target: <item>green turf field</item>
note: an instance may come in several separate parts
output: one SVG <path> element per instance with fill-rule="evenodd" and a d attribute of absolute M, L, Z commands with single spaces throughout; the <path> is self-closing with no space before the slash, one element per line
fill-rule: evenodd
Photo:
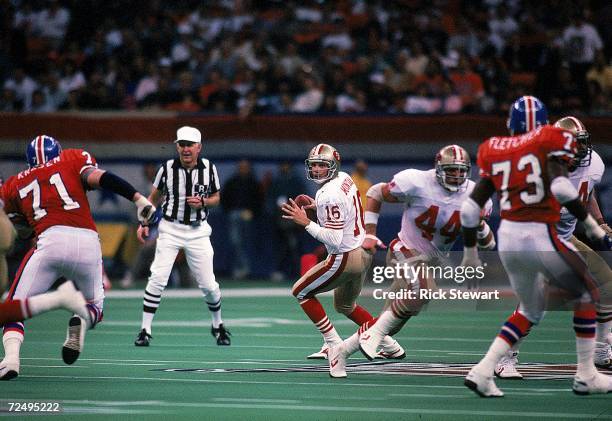
<path fill-rule="evenodd" d="M 109 297 L 106 302 L 104 322 L 88 335 L 84 352 L 74 366 L 64 366 L 60 353 L 68 313 L 54 312 L 28 322 L 26 341 L 22 349 L 21 372 L 17 379 L 0 383 L 0 415 L 7 415 L 8 402 L 60 402 L 64 416 L 76 419 L 309 419 L 449 419 L 612 419 L 612 395 L 577 397 L 571 391 L 571 368 L 561 364 L 576 362 L 570 313 L 551 313 L 539 328 L 534 330 L 522 348 L 521 363 L 554 363 L 560 366 L 522 368 L 532 378 L 522 381 L 496 381 L 507 396 L 500 399 L 481 399 L 462 385 L 468 363 L 475 363 L 485 351 L 508 312 L 478 311 L 427 311 L 411 321 L 397 337 L 409 355 L 400 363 L 369 363 L 359 354 L 351 357 L 348 380 L 328 378 L 326 361 L 307 361 L 304 357 L 320 348 L 321 338 L 290 296 L 254 297 L 228 289 L 223 304 L 224 319 L 233 336 L 232 347 L 217 347 L 210 334 L 209 317 L 200 298 L 164 298 L 153 327 L 154 339 L 150 348 L 136 348 L 132 343 L 140 325 L 142 299 Z M 330 313 L 341 335 L 346 336 L 354 331 L 354 326 L 338 315 Z M 331 310 L 331 299 L 322 297 L 323 304 Z M 379 308 L 379 303 L 367 302 L 372 308 Z"/>

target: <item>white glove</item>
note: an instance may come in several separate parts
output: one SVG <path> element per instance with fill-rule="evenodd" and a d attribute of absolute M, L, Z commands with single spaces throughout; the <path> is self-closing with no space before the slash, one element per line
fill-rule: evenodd
<path fill-rule="evenodd" d="M 149 221 L 155 213 L 156 209 L 150 201 L 146 197 L 142 196 L 134 202 L 137 207 L 137 217 L 139 222 L 144 225 L 147 225 Z"/>

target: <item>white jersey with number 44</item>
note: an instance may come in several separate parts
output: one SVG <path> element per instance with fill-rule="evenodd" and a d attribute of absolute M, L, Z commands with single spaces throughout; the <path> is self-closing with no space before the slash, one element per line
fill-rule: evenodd
<path fill-rule="evenodd" d="M 341 244 L 337 247 L 333 247 L 327 244 L 325 244 L 329 254 L 335 254 L 344 253 L 360 247 L 365 236 L 365 231 L 364 214 L 358 190 L 351 177 L 346 172 L 339 172 L 337 176 L 325 184 L 317 191 L 315 199 L 317 208 L 317 216 L 319 225 L 325 228 L 343 231 L 343 236 Z"/>
<path fill-rule="evenodd" d="M 575 171 L 569 172 L 568 177 L 577 190 L 581 201 L 586 205 L 595 185 L 601 181 L 605 170 L 605 166 L 600 156 L 594 151 L 592 151 L 590 165 L 587 167 L 577 167 Z M 561 217 L 556 226 L 557 231 L 560 238 L 567 240 L 571 237 L 576 226 L 577 219 L 563 206 L 560 213 Z"/>
<path fill-rule="evenodd" d="M 466 188 L 458 192 L 451 192 L 442 187 L 436 178 L 435 169 L 424 171 L 413 169 L 409 169 L 396 173 L 389 185 L 391 194 L 406 205 L 402 216 L 401 227 L 398 237 L 406 247 L 415 249 L 425 254 L 435 255 L 450 250 L 461 231 L 460 210 L 462 204 L 470 195 L 475 185 L 474 181 L 468 180 Z M 484 214 L 488 217 L 492 209 L 492 203 L 490 199 L 485 205 Z"/>

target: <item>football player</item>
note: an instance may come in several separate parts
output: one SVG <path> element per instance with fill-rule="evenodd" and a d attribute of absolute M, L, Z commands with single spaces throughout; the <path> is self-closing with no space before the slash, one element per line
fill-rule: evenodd
<path fill-rule="evenodd" d="M 573 244 L 583 256 L 591 273 L 598 284 L 601 298 L 597 305 L 596 343 L 595 347 L 594 362 L 597 367 L 604 368 L 610 368 L 612 357 L 610 330 L 612 323 L 612 272 L 606 262 L 588 246 L 573 235 L 577 220 L 566 208 L 562 208 L 560 220 L 556 227 L 559 237 Z M 605 168 L 602 159 L 593 149 L 589 133 L 583 123 L 575 117 L 567 116 L 557 121 L 553 126 L 565 129 L 574 134 L 578 143 L 578 153 L 568 167 L 568 178 L 579 193 L 580 199 L 603 229 L 610 235 L 612 232 L 604 220 L 594 193 L 594 187 L 601 181 Z M 518 361 L 518 348 L 523 339 L 522 337 L 496 365 L 495 374 L 501 378 L 521 379 L 522 375 L 516 368 Z"/>
<path fill-rule="evenodd" d="M 362 247 L 372 252 L 382 243 L 376 236 L 378 220 L 382 202 L 404 204 L 399 234 L 389 245 L 386 260 L 387 266 L 420 266 L 424 269 L 429 265 L 439 265 L 453 245 L 461 230 L 460 215 L 461 204 L 473 190 L 475 183 L 470 180 L 471 161 L 468 152 L 459 145 L 449 145 L 442 148 L 436 155 L 434 168 L 426 171 L 407 169 L 395 174 L 390 182 L 376 184 L 368 190 L 365 216 L 366 234 Z M 369 360 L 376 358 L 378 346 L 383 337 L 397 333 L 409 318 L 418 314 L 426 301 L 418 299 L 395 299 L 386 301 L 385 310 L 377 320 L 361 326 L 357 333 L 329 351 L 330 377 L 346 377 L 345 365 L 347 357 L 360 348 Z M 435 280 L 422 276 L 417 279 L 399 277 L 397 273 L 390 291 L 412 290 L 417 298 L 421 288 L 435 289 Z M 488 224 L 483 220 L 478 231 L 479 246 L 491 251 L 495 246 L 495 238 Z M 492 202 L 488 201 L 482 216 L 491 214 Z"/>
<path fill-rule="evenodd" d="M 316 296 L 325 291 L 334 291 L 334 308 L 360 326 L 373 318 L 365 308 L 356 304 L 366 272 L 372 260 L 372 255 L 364 250 L 361 245 L 365 236 L 365 226 L 360 196 L 355 184 L 347 173 L 340 171 L 341 160 L 338 151 L 328 144 L 319 144 L 311 150 L 305 162 L 307 178 L 320 185 L 315 198 L 311 200 L 311 204 L 302 208 L 292 199 L 282 206 L 283 218 L 291 220 L 295 223 L 304 227 L 308 233 L 325 245 L 328 253 L 328 257 L 305 273 L 293 286 L 292 293 L 297 299 L 302 309 L 323 335 L 324 345 L 320 352 L 313 354 L 308 358 L 325 358 L 330 345 L 342 343 L 341 339 Z M 405 354 L 400 345 L 390 337 L 383 339 L 383 351 L 392 358 L 403 358 Z M 318 223 L 310 220 L 304 208 L 316 209 Z"/>
<path fill-rule="evenodd" d="M 566 207 L 584 226 L 586 235 L 602 250 L 612 250 L 612 242 L 581 202 L 578 192 L 567 177 L 568 166 L 578 153 L 576 138 L 569 130 L 547 125 L 546 110 L 543 103 L 534 97 L 526 96 L 515 101 L 510 111 L 509 126 L 512 132 L 517 127 L 526 132 L 517 136 L 488 138 L 479 148 L 477 161 L 480 171 L 480 180 L 461 208 L 461 220 L 464 242 L 463 266 L 474 267 L 481 265 L 476 246 L 481 209 L 496 191 L 500 201 L 501 223 L 498 232 L 498 250 L 512 287 L 519 300 L 518 310 L 508 318 L 484 357 L 467 375 L 464 384 L 482 397 L 499 397 L 504 395 L 492 378 L 496 364 L 521 337 L 525 336 L 532 326 L 540 322 L 544 315 L 546 301 L 544 283 L 548 281 L 574 297 L 574 329 L 576 338 L 577 368 L 572 390 L 577 394 L 607 393 L 612 391 L 612 379 L 597 372 L 593 359 L 595 343 L 595 302 L 600 299 L 597 287 L 584 261 L 573 245 L 559 238 L 554 225 L 559 221 L 561 205 Z"/>
<path fill-rule="evenodd" d="M 155 211 L 154 206 L 129 183 L 116 175 L 98 168 L 95 158 L 85 150 L 79 149 L 62 150 L 60 143 L 50 136 L 42 135 L 32 140 L 27 147 L 26 154 L 29 168 L 8 179 L 0 191 L 7 213 L 17 213 L 23 215 L 36 233 L 36 245 L 25 257 L 9 291 L 9 300 L 24 299 L 46 292 L 58 278 L 63 277 L 75 280 L 88 303 L 86 314 L 76 314 L 70 318 L 66 337 L 62 350 L 62 357 L 66 364 L 74 364 L 83 348 L 85 331 L 101 321 L 103 305 L 102 262 L 100 241 L 91 213 L 86 194 L 87 190 L 97 188 L 109 190 L 136 203 L 139 222 L 147 223 Z M 5 324 L 3 338 L 5 355 L 0 364 L 0 379 L 6 380 L 16 377 L 19 373 L 20 364 L 19 355 L 24 336 L 24 324 L 20 322 Z"/>

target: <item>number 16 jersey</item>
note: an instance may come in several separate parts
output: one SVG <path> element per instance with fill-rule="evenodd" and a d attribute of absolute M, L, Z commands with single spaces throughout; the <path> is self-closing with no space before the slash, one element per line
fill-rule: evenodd
<path fill-rule="evenodd" d="M 393 178 L 388 184 L 391 194 L 405 204 L 400 230 L 398 237 L 406 247 L 416 249 L 424 254 L 433 255 L 450 250 L 461 231 L 460 210 L 462 204 L 470 195 L 475 185 L 474 181 L 468 180 L 461 191 L 452 192 L 443 188 L 437 180 L 435 169 L 424 171 L 413 169 L 408 169 L 395 174 Z M 492 209 L 492 203 L 489 199 L 482 214 L 488 218 Z"/>
<path fill-rule="evenodd" d="M 87 152 L 81 149 L 66 149 L 57 157 L 42 165 L 25 170 L 9 178 L 2 187 L 1 194 L 4 201 L 7 214 L 15 213 L 22 214 L 34 230 L 37 236 L 50 227 L 60 225 L 93 230 L 97 231 L 91 213 L 84 185 L 81 179 L 82 172 L 89 168 L 98 167 L 95 159 Z"/>

